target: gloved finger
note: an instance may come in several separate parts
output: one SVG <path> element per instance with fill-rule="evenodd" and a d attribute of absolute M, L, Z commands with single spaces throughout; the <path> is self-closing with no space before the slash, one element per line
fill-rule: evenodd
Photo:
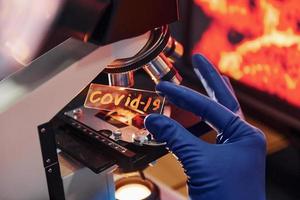
<path fill-rule="evenodd" d="M 222 76 L 222 77 L 225 82 L 227 86 L 234 95 L 235 98 L 234 90 L 231 84 L 230 80 L 227 76 L 223 75 Z"/>
<path fill-rule="evenodd" d="M 175 121 L 165 116 L 157 114 L 150 114 L 145 119 L 145 126 L 148 131 L 153 134 L 155 139 L 160 142 L 165 142 L 170 151 L 174 153 L 184 165 L 187 160 L 186 156 L 191 155 L 191 152 L 201 152 L 201 148 L 205 148 L 209 144 L 196 137 L 187 131 L 185 128 Z M 196 155 L 199 156 L 201 155 Z"/>
<path fill-rule="evenodd" d="M 226 107 L 232 111 L 235 112 L 239 109 L 239 105 L 237 100 L 234 94 L 231 89 L 228 85 L 224 80 L 220 74 L 210 62 L 203 56 L 199 54 L 195 54 L 192 59 L 193 63 L 194 71 L 202 83 L 208 95 L 214 100 L 218 102 Z"/>
<path fill-rule="evenodd" d="M 205 96 L 197 92 L 183 86 L 178 86 L 166 81 L 162 81 L 156 86 L 156 90 L 164 94 L 167 98 L 169 100 L 176 105 L 182 108 L 194 113 L 202 118 L 202 120 L 208 123 L 218 130 L 219 132 L 223 132 L 226 127 L 233 119 L 237 117 L 236 115 L 225 107 Z"/>
<path fill-rule="evenodd" d="M 239 103 L 236 97 L 235 92 L 230 82 L 230 79 L 226 76 L 222 76 L 227 85 L 230 89 L 232 93 L 234 98 L 235 98 L 237 103 L 237 107 L 236 111 L 231 110 L 234 112 L 238 115 L 243 119 L 245 119 L 245 118 Z"/>

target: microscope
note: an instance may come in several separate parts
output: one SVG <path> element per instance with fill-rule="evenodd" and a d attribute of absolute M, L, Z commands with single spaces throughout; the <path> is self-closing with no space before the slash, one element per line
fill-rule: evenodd
<path fill-rule="evenodd" d="M 157 109 L 161 113 L 169 113 L 168 108 L 163 108 L 164 99 L 153 92 L 133 88 L 135 84 L 135 72 L 143 70 L 156 83 L 163 80 L 179 84 L 182 79 L 173 64 L 183 53 L 183 48 L 175 39 L 171 37 L 168 25 L 178 19 L 177 0 L 148 0 L 65 0 L 40 47 L 35 59 L 22 69 L 0 82 L 0 130 L 2 138 L 0 144 L 1 169 L 0 174 L 0 199 L 31 199 L 93 199 L 95 194 L 101 194 L 100 199 L 114 199 L 114 182 L 112 172 L 117 168 L 124 172 L 130 172 L 144 169 L 151 163 L 167 153 L 165 144 L 156 142 L 149 133 L 145 133 L 145 129 L 130 126 L 125 122 L 116 124 L 117 118 L 106 116 L 116 114 L 120 118 L 120 113 L 111 109 L 104 113 L 89 107 L 86 98 L 94 91 L 106 91 L 130 96 L 129 103 L 138 98 L 140 103 L 142 98 L 156 100 L 161 103 Z M 142 118 L 138 118 L 137 122 L 149 113 L 141 112 L 137 106 L 131 121 L 137 116 Z M 99 84 L 99 74 L 107 76 L 108 85 Z M 123 117 L 129 114 L 123 113 Z"/>

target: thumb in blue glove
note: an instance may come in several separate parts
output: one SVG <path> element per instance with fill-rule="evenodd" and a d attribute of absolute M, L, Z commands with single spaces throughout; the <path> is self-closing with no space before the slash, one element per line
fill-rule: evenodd
<path fill-rule="evenodd" d="M 209 144 L 196 137 L 175 121 L 167 117 L 156 114 L 149 115 L 145 120 L 145 126 L 154 136 L 160 142 L 166 142 L 168 148 L 179 160 L 182 164 L 188 177 L 189 192 L 191 199 L 208 200 L 261 200 L 265 199 L 265 161 L 266 145 L 263 133 L 258 129 L 245 122 L 239 115 L 233 112 L 240 110 L 238 103 L 227 102 L 226 95 L 232 99 L 234 94 L 225 81 L 207 60 L 202 55 L 195 55 L 193 61 L 196 73 L 205 84 L 205 88 L 211 91 L 207 92 L 212 99 L 201 94 L 182 86 L 178 86 L 168 82 L 162 82 L 157 85 L 157 90 L 164 94 L 168 100 L 180 107 L 194 113 L 199 116 L 218 131 L 217 144 Z"/>

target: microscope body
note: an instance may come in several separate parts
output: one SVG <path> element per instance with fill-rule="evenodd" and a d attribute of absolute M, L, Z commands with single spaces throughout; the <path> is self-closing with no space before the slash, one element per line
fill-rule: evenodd
<path fill-rule="evenodd" d="M 0 199 L 8 200 L 19 199 L 29 200 L 40 199 L 94 199 L 98 194 L 98 199 L 114 199 L 114 188 L 112 175 L 111 171 L 117 167 L 114 163 L 97 175 L 79 163 L 71 161 L 57 153 L 57 148 L 53 149 L 55 141 L 51 132 L 51 128 L 43 125 L 48 122 L 90 83 L 107 66 L 120 58 L 135 57 L 147 43 L 150 36 L 150 30 L 172 22 L 177 19 L 177 0 L 158 1 L 120 0 L 103 0 L 99 1 L 93 0 L 85 1 L 81 0 L 71 1 L 67 0 L 44 40 L 36 59 L 27 66 L 0 82 L 0 93 L 5 95 L 0 96 L 0 130 L 1 134 L 0 147 L 1 166 L 0 175 Z M 81 8 L 82 12 L 77 11 Z M 133 18 L 136 22 L 132 23 Z"/>
<path fill-rule="evenodd" d="M 51 180 L 51 176 L 56 174 L 59 169 L 58 160 L 44 157 L 42 157 L 43 144 L 41 142 L 40 137 L 47 136 L 49 130 L 41 131 L 42 136 L 39 137 L 38 127 L 51 119 L 66 105 L 103 70 L 105 66 L 120 56 L 132 56 L 141 48 L 148 39 L 147 34 L 136 38 L 126 40 L 102 47 L 98 47 L 92 44 L 88 44 L 75 39 L 69 39 L 60 45 L 39 58 L 26 67 L 4 80 L 0 82 L 0 92 L 7 95 L 1 95 L 0 120 L 0 127 L 2 139 L 0 141 L 1 172 L 0 195 L 1 199 L 51 199 L 49 195 L 49 180 Z M 114 186 L 110 172 L 110 168 L 97 175 L 81 165 L 70 167 L 68 162 L 65 162 L 62 171 L 66 199 L 88 199 L 97 192 L 101 192 L 103 199 L 113 199 Z M 46 146 L 46 150 L 50 151 L 51 145 Z M 120 49 L 119 53 L 116 49 Z"/>

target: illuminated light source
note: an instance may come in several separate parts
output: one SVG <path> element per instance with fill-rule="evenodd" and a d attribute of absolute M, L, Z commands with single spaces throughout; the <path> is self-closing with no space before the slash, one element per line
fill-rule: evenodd
<path fill-rule="evenodd" d="M 148 179 L 142 179 L 141 177 L 137 176 L 132 176 L 134 177 L 130 177 L 122 178 L 116 181 L 116 189 L 115 198 L 118 200 L 160 200 L 159 188 L 153 182 Z"/>
<path fill-rule="evenodd" d="M 119 188 L 116 192 L 116 198 L 120 200 L 134 200 L 134 199 L 138 200 L 148 198 L 146 197 L 150 196 L 151 192 L 149 188 L 143 185 L 134 183 L 132 184 L 125 185 Z"/>

